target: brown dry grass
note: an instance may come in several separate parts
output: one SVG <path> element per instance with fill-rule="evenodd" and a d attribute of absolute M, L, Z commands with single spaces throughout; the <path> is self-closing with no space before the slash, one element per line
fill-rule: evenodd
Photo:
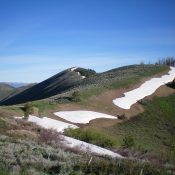
<path fill-rule="evenodd" d="M 36 132 L 25 130 L 23 129 L 19 130 L 15 129 L 17 130 L 12 129 L 10 131 L 9 129 L 6 133 L 7 135 L 11 137 L 16 138 L 26 139 L 27 138 L 29 140 L 37 141 L 38 137 L 36 133 Z"/>
<path fill-rule="evenodd" d="M 0 117 L 5 117 L 9 116 L 7 117 L 19 116 L 23 115 L 23 113 L 20 109 L 16 108 L 17 109 L 13 108 L 5 107 L 0 107 Z"/>

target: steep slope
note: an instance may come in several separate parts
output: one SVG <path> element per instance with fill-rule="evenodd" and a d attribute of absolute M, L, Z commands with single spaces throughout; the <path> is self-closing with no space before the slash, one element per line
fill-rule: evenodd
<path fill-rule="evenodd" d="M 25 90 L 20 93 L 16 94 L 5 99 L 0 102 L 0 105 L 10 105 L 22 103 L 29 101 L 32 101 L 42 99 L 55 95 L 59 93 L 67 90 L 74 87 L 77 83 L 77 82 L 82 80 L 82 76 L 78 74 L 78 73 L 73 70 L 76 68 L 71 68 L 73 69 L 68 69 L 59 73 L 52 77 Z"/>
<path fill-rule="evenodd" d="M 15 91 L 15 88 L 9 85 L 4 83 L 0 83 L 0 100 L 1 100 L 6 97 L 12 93 L 16 92 Z"/>

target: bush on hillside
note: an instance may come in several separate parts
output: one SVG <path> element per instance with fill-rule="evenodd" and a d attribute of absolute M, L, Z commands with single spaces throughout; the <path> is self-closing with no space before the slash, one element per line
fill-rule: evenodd
<path fill-rule="evenodd" d="M 76 91 L 74 92 L 73 93 L 71 99 L 73 102 L 79 102 L 81 100 L 80 97 L 80 92 Z"/>
<path fill-rule="evenodd" d="M 132 148 L 135 144 L 134 140 L 132 136 L 125 136 L 123 140 L 122 147 L 125 148 Z"/>
<path fill-rule="evenodd" d="M 32 103 L 29 102 L 25 104 L 23 109 L 24 111 L 24 118 L 28 118 L 29 116 L 32 112 L 32 107 L 33 107 Z"/>
<path fill-rule="evenodd" d="M 79 68 L 74 71 L 76 71 L 80 73 L 81 75 L 82 76 L 86 76 L 84 77 L 88 78 L 92 76 L 96 75 L 96 71 L 91 69 L 87 69 Z"/>
<path fill-rule="evenodd" d="M 121 114 L 123 115 L 117 115 L 118 119 L 123 120 L 127 119 L 128 118 L 124 115 L 126 114 Z"/>
<path fill-rule="evenodd" d="M 60 133 L 59 134 L 56 130 L 50 129 L 45 129 L 44 131 L 43 129 L 40 133 L 39 138 L 40 141 L 47 144 L 60 143 L 63 139 Z"/>
<path fill-rule="evenodd" d="M 7 126 L 7 125 L 6 121 L 2 118 L 0 118 L 0 129 L 6 128 Z"/>

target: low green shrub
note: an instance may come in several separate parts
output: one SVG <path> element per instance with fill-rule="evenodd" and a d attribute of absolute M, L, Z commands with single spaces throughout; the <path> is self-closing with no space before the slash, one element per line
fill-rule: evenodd
<path fill-rule="evenodd" d="M 123 140 L 122 147 L 125 148 L 130 148 L 134 147 L 135 143 L 133 137 L 131 136 L 125 136 Z"/>
<path fill-rule="evenodd" d="M 0 118 L 0 129 L 5 128 L 6 128 L 7 123 L 6 122 L 3 118 Z"/>
<path fill-rule="evenodd" d="M 32 107 L 33 107 L 32 103 L 29 102 L 25 104 L 23 109 L 24 111 L 24 118 L 28 118 L 32 111 Z"/>
<path fill-rule="evenodd" d="M 77 91 L 73 92 L 71 99 L 71 101 L 75 102 L 79 102 L 81 100 L 80 95 L 81 94 Z"/>
<path fill-rule="evenodd" d="M 64 134 L 65 132 L 65 135 L 81 140 L 86 142 L 94 144 L 100 146 L 104 148 L 105 147 L 110 148 L 114 146 L 115 144 L 114 140 L 109 135 L 100 133 L 100 132 L 93 129 L 83 129 L 79 128 L 75 129 L 70 128 L 66 129 L 65 128 Z"/>
<path fill-rule="evenodd" d="M 78 68 L 78 69 L 75 70 L 75 71 L 80 73 L 81 75 L 82 76 L 86 76 L 84 77 L 88 78 L 97 74 L 95 70 L 89 69 Z"/>

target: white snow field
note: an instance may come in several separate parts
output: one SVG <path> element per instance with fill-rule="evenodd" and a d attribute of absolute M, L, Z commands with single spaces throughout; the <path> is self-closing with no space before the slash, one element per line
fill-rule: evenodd
<path fill-rule="evenodd" d="M 102 148 L 98 146 L 81 141 L 73 138 L 62 135 L 63 140 L 62 142 L 64 143 L 65 147 L 79 149 L 80 151 L 97 154 L 98 155 L 106 155 L 115 158 L 121 158 L 119 159 L 125 158 L 119 154 L 113 152 L 109 150 Z M 46 117 L 40 118 L 35 116 L 29 115 L 28 121 L 32 122 L 44 128 L 49 129 L 54 129 L 58 132 L 62 131 L 66 128 L 68 127 L 77 128 L 77 126 L 73 125 L 63 122 L 52 119 Z M 14 117 L 17 119 L 21 119 L 24 117 Z"/>
<path fill-rule="evenodd" d="M 147 81 L 140 86 L 140 87 L 128 92 L 124 93 L 124 97 L 118 98 L 116 98 L 113 102 L 115 105 L 121 107 L 119 108 L 127 109 L 131 109 L 129 108 L 139 100 L 143 99 L 143 98 L 152 94 L 161 86 L 169 82 L 173 81 L 173 80 L 175 77 L 175 67 L 170 67 L 170 72 L 169 70 L 168 75 L 163 75 L 162 77 L 158 78 L 153 78 Z"/>
<path fill-rule="evenodd" d="M 117 117 L 110 115 L 102 113 L 90 111 L 59 111 L 61 112 L 56 112 L 54 113 L 55 115 L 64 119 L 71 122 L 76 123 L 80 123 L 85 124 L 90 122 L 91 120 L 99 118 L 105 118 L 114 119 L 118 119 Z"/>
<path fill-rule="evenodd" d="M 42 118 L 31 115 L 29 115 L 28 120 L 30 122 L 36 123 L 36 124 L 45 128 L 48 129 L 52 128 L 53 129 L 57 130 L 58 132 L 62 132 L 65 130 L 63 129 L 70 128 L 79 128 L 75 125 L 71 124 L 64 122 L 63 122 L 49 118 L 45 117 Z M 24 118 L 22 117 L 16 117 L 14 118 L 20 119 Z"/>

